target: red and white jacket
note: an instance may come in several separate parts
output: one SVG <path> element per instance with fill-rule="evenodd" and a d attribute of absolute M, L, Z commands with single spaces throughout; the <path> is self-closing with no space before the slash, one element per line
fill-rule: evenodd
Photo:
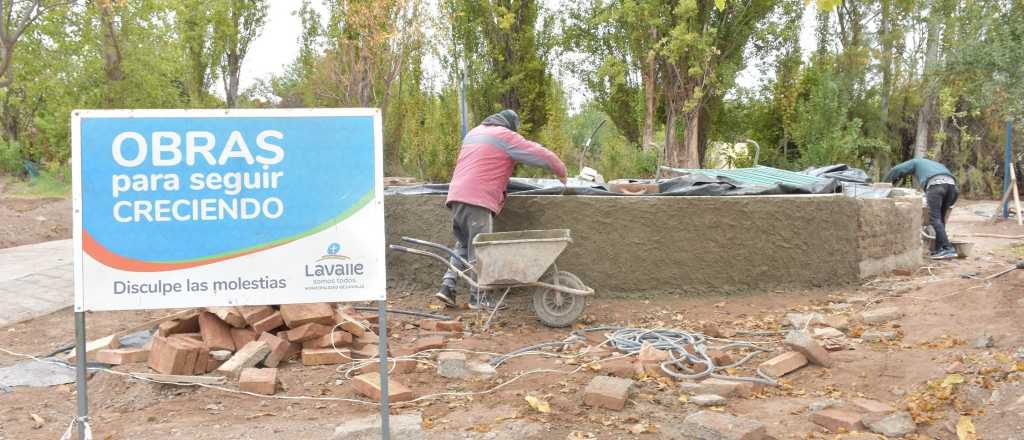
<path fill-rule="evenodd" d="M 505 201 L 507 184 L 517 162 L 545 168 L 564 180 L 566 176 L 566 167 L 556 154 L 537 143 L 528 140 L 516 132 L 500 126 L 492 125 L 480 125 L 469 131 L 462 143 L 459 156 L 449 188 L 446 205 L 457 202 L 483 207 L 498 215 L 502 209 Z"/>

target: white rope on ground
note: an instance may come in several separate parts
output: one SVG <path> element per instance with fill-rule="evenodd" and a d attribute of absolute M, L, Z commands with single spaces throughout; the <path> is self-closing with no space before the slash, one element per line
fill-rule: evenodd
<path fill-rule="evenodd" d="M 134 373 L 116 371 L 111 369 L 91 367 L 89 371 L 96 371 L 156 384 L 175 386 L 200 387 L 232 394 L 245 395 L 262 399 L 290 400 L 299 401 L 318 401 L 341 402 L 380 407 L 378 402 L 336 397 L 290 396 L 269 395 L 259 394 L 210 384 L 190 383 L 157 380 L 141 376 Z M 536 374 L 573 374 L 590 365 L 613 360 L 618 358 L 610 358 L 581 365 L 573 371 L 545 369 L 538 369 L 527 371 L 484 391 L 468 392 L 450 392 L 425 395 L 409 401 L 392 403 L 390 407 L 398 407 L 407 406 L 418 402 L 450 396 L 455 397 L 481 395 L 492 393 L 521 379 L 526 376 Z M 74 370 L 74 367 L 62 362 L 42 359 L 35 356 L 16 352 L 0 347 L 0 352 L 13 356 L 29 359 L 37 362 L 51 364 Z M 85 422 L 76 418 L 72 424 Z"/>
<path fill-rule="evenodd" d="M 537 369 L 526 371 L 483 391 L 449 392 L 425 395 L 409 401 L 394 403 L 391 407 L 399 407 L 444 397 L 463 397 L 490 394 L 527 376 L 537 374 L 550 374 L 571 375 L 591 366 L 636 355 L 645 339 L 654 339 L 651 345 L 669 352 L 670 360 L 661 364 L 661 369 L 671 376 L 680 379 L 697 379 L 711 377 L 776 385 L 775 381 L 757 370 L 759 377 L 740 377 L 717 374 L 716 371 L 739 366 L 765 350 L 746 341 L 732 341 L 727 339 L 707 338 L 698 333 L 689 333 L 678 330 L 653 330 L 613 327 L 599 327 L 574 331 L 563 341 L 543 343 L 502 354 L 461 349 L 437 349 L 425 350 L 411 356 L 393 358 L 390 370 L 394 370 L 398 360 L 407 359 L 433 366 L 432 362 L 425 360 L 435 352 L 460 352 L 479 355 L 498 356 L 490 363 L 495 367 L 512 358 L 535 355 L 572 359 L 582 356 L 605 345 L 609 345 L 626 354 L 584 363 L 571 370 Z M 377 402 L 337 397 L 292 396 L 264 395 L 210 384 L 186 383 L 158 380 L 131 373 L 93 367 L 89 370 L 161 385 L 200 387 L 232 394 L 245 395 L 262 399 L 341 402 L 380 407 Z M 617 333 L 605 334 L 606 340 L 577 355 L 563 355 L 537 350 L 538 347 L 557 345 L 565 346 L 586 340 L 580 333 L 614 329 Z M 731 342 L 717 349 L 746 348 L 754 350 L 738 361 L 726 366 L 716 366 L 707 354 L 705 340 L 719 340 Z M 379 359 L 356 360 L 339 349 L 332 337 L 331 346 L 339 354 L 353 362 L 337 367 L 336 371 L 343 374 L 346 379 L 351 379 L 351 372 L 371 364 L 379 364 Z M 75 368 L 63 362 L 44 359 L 31 355 L 16 352 L 0 347 L 0 352 L 38 362 L 56 365 L 70 369 Z M 682 371 L 691 371 L 682 361 L 705 364 L 708 368 L 702 373 L 692 374 L 680 374 L 670 370 L 667 366 L 675 366 Z M 693 339 L 692 345 L 697 353 L 693 355 L 678 343 L 683 334 L 683 339 Z M 72 421 L 70 430 L 78 423 L 85 423 L 88 431 L 88 421 L 77 418 Z M 332 330 L 332 334 L 342 324 L 336 324 Z"/>
<path fill-rule="evenodd" d="M 74 428 L 80 424 L 83 426 L 83 438 L 77 440 L 92 440 L 93 438 L 91 426 L 88 421 L 89 417 L 74 417 L 72 420 L 67 429 L 62 436 L 60 440 L 71 440 L 73 433 L 75 430 Z"/>

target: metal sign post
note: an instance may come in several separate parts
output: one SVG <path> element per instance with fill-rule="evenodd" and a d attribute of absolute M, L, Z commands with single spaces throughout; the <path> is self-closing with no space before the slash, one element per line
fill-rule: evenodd
<path fill-rule="evenodd" d="M 380 385 L 381 393 L 380 411 L 381 421 L 381 438 L 384 440 L 389 440 L 390 436 L 389 419 L 389 372 L 387 334 L 387 304 L 386 300 L 380 300 L 378 304 L 379 349 L 380 369 L 380 375 L 381 381 Z"/>
<path fill-rule="evenodd" d="M 77 425 L 78 440 L 86 440 L 86 424 L 88 420 L 87 377 L 86 329 L 85 326 L 85 312 L 76 310 L 75 315 L 76 347 L 76 380 L 77 402 L 77 413 L 78 417 L 73 425 Z"/>

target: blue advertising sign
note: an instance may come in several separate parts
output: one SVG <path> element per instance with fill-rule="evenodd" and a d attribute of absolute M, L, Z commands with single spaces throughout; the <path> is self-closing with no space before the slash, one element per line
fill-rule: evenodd
<path fill-rule="evenodd" d="M 77 310 L 114 310 L 377 300 L 385 297 L 382 141 L 380 112 L 375 109 L 291 109 L 287 110 L 143 110 L 75 111 L 72 116 Z"/>

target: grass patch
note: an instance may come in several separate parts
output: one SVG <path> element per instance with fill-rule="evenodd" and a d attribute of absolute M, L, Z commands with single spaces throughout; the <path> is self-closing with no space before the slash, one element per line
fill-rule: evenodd
<path fill-rule="evenodd" d="M 64 198 L 69 196 L 71 191 L 71 179 L 64 177 L 70 174 L 45 170 L 41 170 L 37 177 L 26 180 L 10 177 L 9 176 L 4 178 L 7 184 L 4 192 L 8 195 L 19 197 Z"/>
<path fill-rule="evenodd" d="M 1019 259 L 1024 259 L 1024 244 L 1018 244 L 1009 247 L 1009 251 L 1011 255 Z"/>

